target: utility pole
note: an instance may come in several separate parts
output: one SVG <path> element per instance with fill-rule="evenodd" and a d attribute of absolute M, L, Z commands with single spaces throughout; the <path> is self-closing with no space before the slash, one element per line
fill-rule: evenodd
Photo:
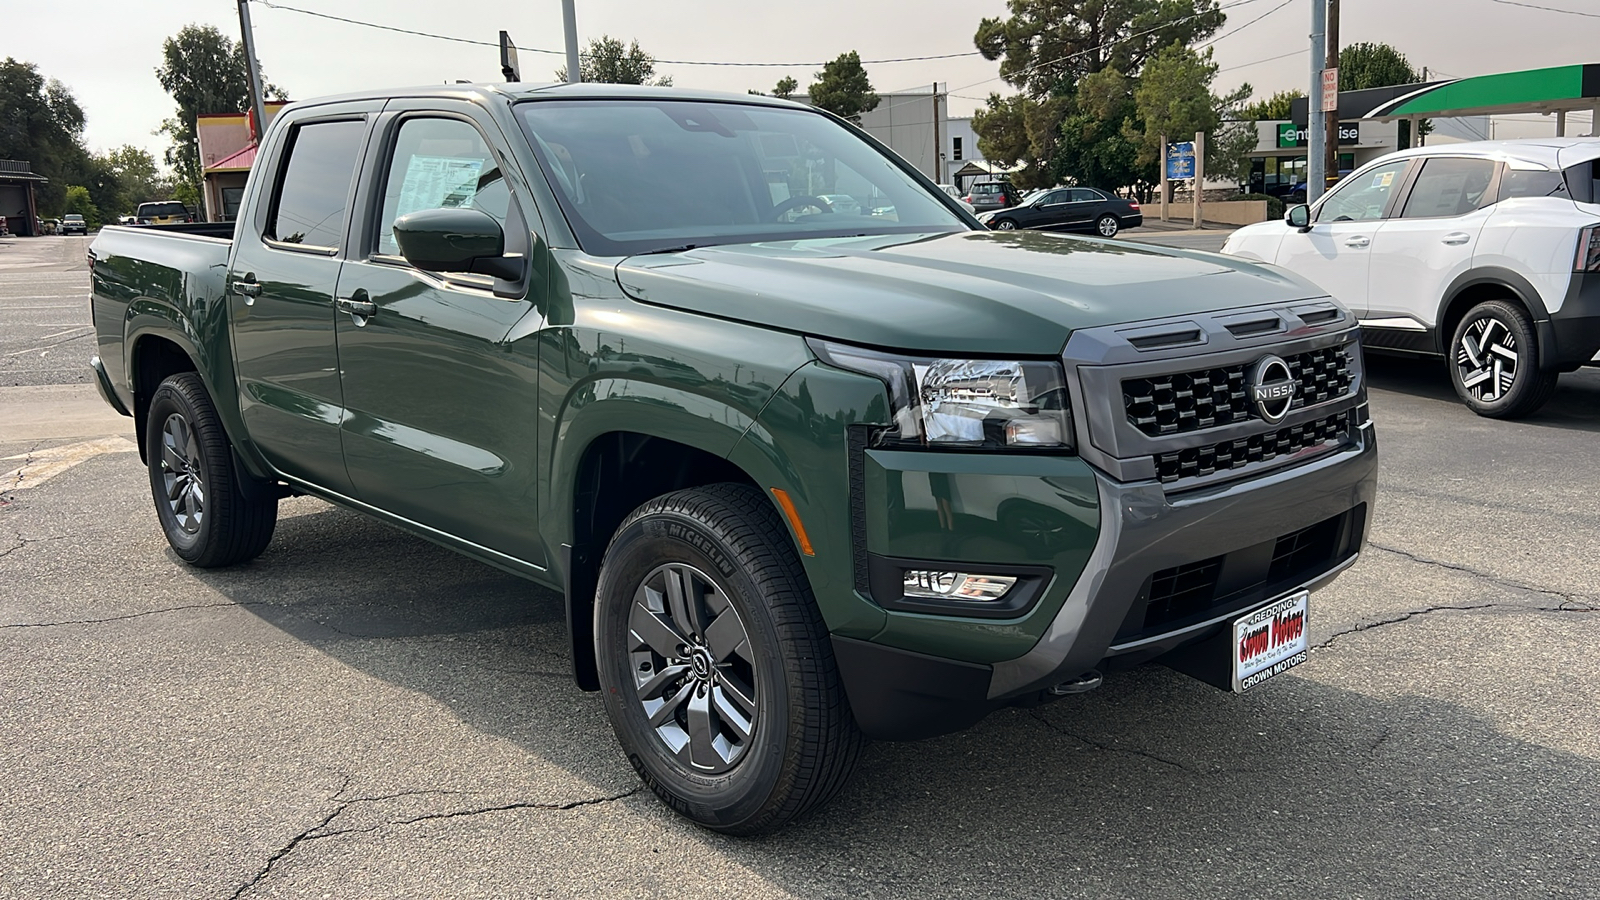
<path fill-rule="evenodd" d="M 256 132 L 254 136 L 258 142 L 266 127 L 266 122 L 260 75 L 260 69 L 255 50 L 251 21 L 249 11 L 249 0 L 238 0 L 237 4 L 241 23 L 242 41 L 247 63 L 248 85 L 251 104 L 254 113 Z"/>
<path fill-rule="evenodd" d="M 937 185 L 945 183 L 943 162 L 944 156 L 944 150 L 941 138 L 940 118 L 940 98 L 937 80 L 933 83 L 932 106 L 933 114 L 932 118 L 934 155 L 933 163 L 935 172 L 934 180 Z"/>
<path fill-rule="evenodd" d="M 1325 58 L 1325 24 L 1326 0 L 1312 0 L 1312 29 L 1310 37 L 1310 86 L 1307 99 L 1307 154 L 1306 203 L 1314 203 L 1322 194 L 1325 184 L 1325 159 L 1323 145 L 1325 138 L 1324 116 L 1321 110 L 1321 81 Z"/>
<path fill-rule="evenodd" d="M 575 0 L 563 0 L 562 7 L 563 12 L 565 43 L 567 62 L 567 83 L 578 83 L 582 81 L 580 69 L 580 64 L 575 17 Z"/>
<path fill-rule="evenodd" d="M 1337 72 L 1339 55 L 1339 0 L 1327 0 L 1328 6 L 1326 29 L 1326 57 L 1325 68 Z M 1340 118 L 1337 109 L 1328 115 L 1326 126 L 1326 176 L 1337 179 L 1339 171 L 1338 166 Z"/>

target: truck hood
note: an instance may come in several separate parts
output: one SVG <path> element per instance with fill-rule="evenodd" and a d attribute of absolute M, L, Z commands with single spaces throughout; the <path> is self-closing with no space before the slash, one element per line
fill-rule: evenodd
<path fill-rule="evenodd" d="M 615 268 L 619 284 L 628 295 L 643 302 L 852 343 L 925 353 L 1009 354 L 1043 356 L 1059 354 L 1074 329 L 1327 296 L 1310 282 L 1282 270 L 1216 254 L 1021 231 L 859 237 L 720 246 L 675 253 L 627 257 Z"/>

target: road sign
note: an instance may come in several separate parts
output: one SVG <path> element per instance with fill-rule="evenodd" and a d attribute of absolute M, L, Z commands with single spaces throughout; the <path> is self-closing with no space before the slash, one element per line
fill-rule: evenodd
<path fill-rule="evenodd" d="M 1166 175 L 1169 180 L 1180 180 L 1193 179 L 1195 175 L 1195 151 L 1193 142 L 1180 142 L 1168 145 L 1166 157 Z"/>
<path fill-rule="evenodd" d="M 1321 70 L 1321 96 L 1320 111 L 1325 112 L 1336 112 L 1338 108 L 1338 68 Z"/>

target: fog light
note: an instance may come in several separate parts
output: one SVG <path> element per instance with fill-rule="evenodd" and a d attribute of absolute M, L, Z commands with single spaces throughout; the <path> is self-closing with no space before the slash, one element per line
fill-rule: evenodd
<path fill-rule="evenodd" d="M 977 601 L 994 601 L 1004 596 L 1018 580 L 1015 576 L 987 575 L 926 570 L 906 570 L 904 574 L 902 592 L 907 597 L 933 599 L 955 599 Z"/>

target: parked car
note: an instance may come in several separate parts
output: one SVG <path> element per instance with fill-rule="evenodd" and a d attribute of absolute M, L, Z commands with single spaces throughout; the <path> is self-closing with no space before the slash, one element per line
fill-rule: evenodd
<path fill-rule="evenodd" d="M 995 230 L 1037 229 L 1046 230 L 1089 231 L 1108 238 L 1116 236 L 1122 229 L 1141 226 L 1143 222 L 1141 207 L 1137 201 L 1120 198 L 1100 190 L 1084 187 L 1048 189 L 1035 194 L 1013 208 L 981 214 L 979 220 Z"/>
<path fill-rule="evenodd" d="M 1021 200 L 1021 191 L 1008 181 L 980 181 L 973 184 L 964 200 L 972 206 L 975 211 L 980 212 L 1001 209 L 1015 205 Z"/>
<path fill-rule="evenodd" d="M 1277 264 L 1315 281 L 1359 316 L 1366 348 L 1445 357 L 1457 396 L 1478 415 L 1508 419 L 1533 413 L 1551 397 L 1560 374 L 1600 360 L 1600 141 L 1591 139 L 1540 139 L 1465 143 L 1411 149 L 1384 156 L 1355 171 L 1312 206 L 1291 206 L 1282 222 L 1258 223 L 1233 232 L 1223 252 Z"/>
<path fill-rule="evenodd" d="M 904 741 L 960 731 L 1002 706 L 1031 705 L 1098 687 L 1102 670 L 1160 661 L 1237 692 L 1306 661 L 1308 596 L 1357 560 L 1374 500 L 1377 460 L 1353 318 L 1306 280 L 1214 254 L 983 230 L 905 161 L 826 113 L 769 98 L 607 85 L 526 88 L 513 84 L 350 94 L 288 105 L 268 126 L 237 222 L 179 230 L 108 228 L 90 248 L 96 384 L 110 406 L 133 417 L 159 526 L 177 557 L 201 568 L 246 562 L 271 541 L 280 497 L 302 492 L 360 511 L 560 592 L 575 680 L 603 705 L 627 760 L 670 807 L 706 827 L 741 835 L 769 831 L 828 801 L 856 765 L 864 737 Z M 818 208 L 836 176 L 891 215 L 846 217 Z M 796 185 L 782 200 L 768 185 L 772 171 Z M 792 166 L 799 145 L 818 166 Z M 528 708 L 529 720 L 570 713 Z M 381 114 L 400 95 L 406 115 Z M 336 558 L 317 577 L 341 577 Z"/>
<path fill-rule="evenodd" d="M 939 189 L 956 201 L 969 213 L 974 212 L 974 207 L 965 199 L 965 195 L 955 185 L 949 184 L 939 184 Z"/>
<path fill-rule="evenodd" d="M 88 227 L 84 218 L 81 214 L 67 214 L 62 217 L 60 229 L 62 235 L 79 234 L 87 234 Z"/>
<path fill-rule="evenodd" d="M 853 196 L 846 194 L 822 194 L 817 197 L 827 203 L 830 210 L 835 214 L 850 215 L 854 216 L 863 214 L 861 204 Z"/>
<path fill-rule="evenodd" d="M 192 222 L 193 219 L 187 207 L 179 201 L 171 200 L 170 201 L 148 202 L 139 204 L 135 215 L 138 224 L 154 224 L 159 225 Z"/>

